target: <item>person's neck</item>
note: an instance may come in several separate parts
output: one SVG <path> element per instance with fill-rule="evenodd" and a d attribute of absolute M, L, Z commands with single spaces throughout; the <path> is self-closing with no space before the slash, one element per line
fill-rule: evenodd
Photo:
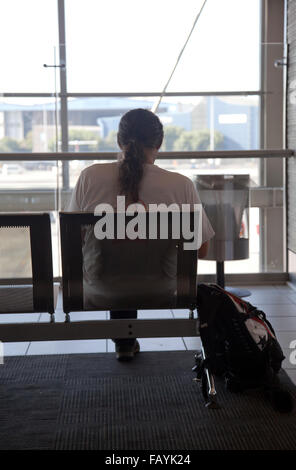
<path fill-rule="evenodd" d="M 145 163 L 148 164 L 154 164 L 156 157 L 156 156 L 155 152 L 147 151 L 145 153 Z"/>
<path fill-rule="evenodd" d="M 152 164 L 153 165 L 155 161 L 155 158 L 146 158 L 145 163 L 148 164 Z"/>

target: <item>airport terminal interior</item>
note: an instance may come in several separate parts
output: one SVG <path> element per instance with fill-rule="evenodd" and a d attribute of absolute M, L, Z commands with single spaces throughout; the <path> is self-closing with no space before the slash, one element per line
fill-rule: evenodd
<path fill-rule="evenodd" d="M 238 297 L 245 309 L 248 303 L 264 313 L 284 356 L 278 376 L 280 384 L 296 399 L 296 0 L 53 0 L 2 0 L 0 99 L 0 415 L 0 450 L 85 450 L 108 451 L 114 463 L 132 463 L 117 460 L 109 451 L 170 451 L 179 451 L 192 460 L 195 451 L 224 450 L 296 450 L 295 408 L 281 413 L 266 397 L 270 391 L 253 389 L 233 394 L 218 376 L 212 375 L 201 335 L 197 284 L 215 285 Z M 174 299 L 163 295 L 163 286 L 152 272 L 159 260 L 152 242 L 93 244 L 90 262 L 95 272 L 99 258 L 107 261 L 112 288 L 99 279 L 104 293 L 91 303 L 86 300 L 86 257 L 82 241 L 93 229 L 96 214 L 67 216 L 74 192 L 81 191 L 81 175 L 94 165 L 117 163 L 122 153 L 118 131 L 123 115 L 139 108 L 151 111 L 162 124 L 164 137 L 154 165 L 175 175 L 180 174 L 194 186 L 215 233 L 204 256 L 198 260 L 186 250 L 180 254 L 184 233 L 173 243 L 176 262 Z M 121 362 L 116 340 L 122 336 L 126 342 L 137 336 L 140 352 Z M 138 311 L 137 317 L 110 314 L 114 311 Z M 196 373 L 198 357 L 202 357 L 202 372 Z"/>

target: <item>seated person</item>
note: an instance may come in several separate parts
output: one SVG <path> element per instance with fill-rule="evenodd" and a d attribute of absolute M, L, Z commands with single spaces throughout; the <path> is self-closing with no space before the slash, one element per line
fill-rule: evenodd
<path fill-rule="evenodd" d="M 163 140 L 163 127 L 158 117 L 153 113 L 144 109 L 135 109 L 126 113 L 120 120 L 117 138 L 121 153 L 117 162 L 95 164 L 83 170 L 74 189 L 70 203 L 67 211 L 80 212 L 93 212 L 98 204 L 102 203 L 111 205 L 116 211 L 117 195 L 125 195 L 127 205 L 134 203 L 140 203 L 146 207 L 150 204 L 159 204 L 163 203 L 168 206 L 175 203 L 181 208 L 181 204 L 189 204 L 193 211 L 194 204 L 201 204 L 196 188 L 190 179 L 178 173 L 162 169 L 154 163 Z M 115 340 L 117 360 L 130 360 L 139 350 L 139 344 L 136 338 Z M 209 240 L 214 236 L 214 232 L 206 215 L 203 210 L 202 219 L 202 239 L 198 254 L 199 258 L 205 257 L 208 249 Z M 137 318 L 137 310 L 122 311 L 113 310 L 110 313 L 111 319 L 126 318 Z M 88 254 L 89 266 L 96 264 L 92 255 L 91 242 L 87 248 Z M 87 282 L 88 273 L 84 272 L 85 283 L 83 288 L 87 290 L 87 283 L 89 288 L 89 302 L 91 302 L 91 282 Z M 87 253 L 83 254 L 87 264 Z"/>

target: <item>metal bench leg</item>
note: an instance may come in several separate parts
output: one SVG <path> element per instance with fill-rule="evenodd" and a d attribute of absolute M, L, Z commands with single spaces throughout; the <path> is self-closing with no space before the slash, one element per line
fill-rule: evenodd
<path fill-rule="evenodd" d="M 206 401 L 206 405 L 205 406 L 211 409 L 215 409 L 219 408 L 219 406 L 217 402 L 217 394 L 215 386 L 214 378 L 213 376 L 205 366 L 204 369 L 203 374 L 201 379 L 202 381 L 202 390 Z M 202 358 L 205 362 L 206 356 L 203 345 L 201 347 Z"/>
<path fill-rule="evenodd" d="M 205 351 L 203 345 L 200 353 L 195 355 L 196 364 L 192 370 L 197 373 L 197 377 L 194 380 L 201 383 L 202 392 L 206 402 L 205 407 L 212 409 L 216 409 L 220 407 L 217 401 L 217 394 L 213 374 L 211 374 L 205 365 L 206 363 L 206 356 Z"/>

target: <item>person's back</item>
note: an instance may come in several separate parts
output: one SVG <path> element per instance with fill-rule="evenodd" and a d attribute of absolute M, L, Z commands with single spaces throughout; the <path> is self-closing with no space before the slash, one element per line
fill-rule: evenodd
<path fill-rule="evenodd" d="M 175 203 L 179 205 L 184 204 L 196 204 L 200 203 L 195 187 L 190 179 L 178 173 L 165 170 L 152 163 L 143 163 L 143 175 L 139 184 L 137 201 L 131 201 L 126 194 L 127 202 L 139 202 L 147 206 L 150 204 L 164 204 L 169 205 Z M 91 166 L 82 171 L 71 200 L 68 210 L 75 211 L 94 211 L 96 206 L 100 203 L 106 203 L 111 205 L 115 210 L 117 205 L 117 197 L 121 192 L 119 177 L 120 171 L 120 162 L 112 163 L 99 163 Z"/>
<path fill-rule="evenodd" d="M 150 204 L 170 206 L 174 204 L 181 208 L 184 203 L 193 211 L 195 204 L 201 203 L 194 185 L 190 179 L 180 174 L 164 170 L 154 164 L 159 149 L 163 139 L 163 127 L 158 117 L 148 110 L 136 109 L 125 114 L 120 121 L 118 135 L 118 143 L 122 153 L 118 162 L 93 165 L 83 170 L 75 188 L 68 210 L 73 211 L 89 211 L 94 212 L 98 204 L 110 205 L 116 211 L 122 211 L 130 204 L 137 203 L 141 204 L 147 209 Z M 84 290 L 86 295 L 85 302 L 90 305 L 98 301 L 99 296 L 112 296 L 112 285 L 117 274 L 104 270 L 102 250 L 102 245 L 94 236 L 93 230 L 89 229 L 85 235 L 84 254 Z M 154 276 L 154 282 L 150 283 L 149 288 L 157 289 L 156 295 L 167 292 L 171 294 L 174 290 L 174 270 L 175 256 L 168 242 L 165 253 L 158 254 L 164 261 L 161 266 L 161 271 L 158 276 Z M 116 342 L 116 348 L 119 360 L 133 356 L 133 348 L 136 343 L 130 340 Z M 202 222 L 202 236 L 200 252 L 204 253 L 208 241 L 214 233 L 204 212 Z M 136 311 L 131 312 L 111 312 L 111 318 L 136 316 Z M 118 207 L 118 199 L 120 195 L 125 197 L 125 207 Z M 123 289 L 128 289 L 128 280 L 122 280 Z M 169 265 L 170 269 L 162 268 Z"/>

